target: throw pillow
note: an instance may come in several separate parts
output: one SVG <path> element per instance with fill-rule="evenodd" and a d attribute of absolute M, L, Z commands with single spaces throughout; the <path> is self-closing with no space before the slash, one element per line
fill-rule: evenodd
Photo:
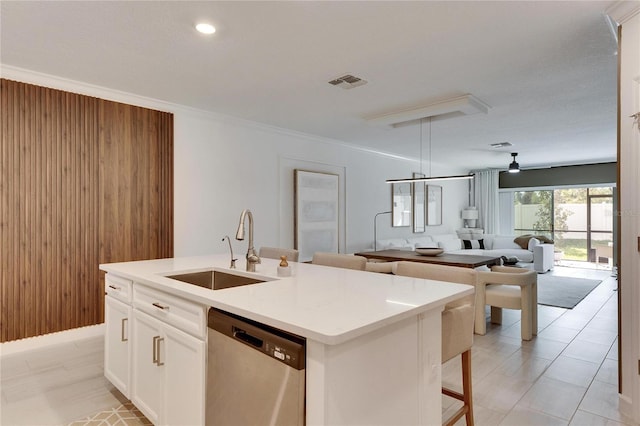
<path fill-rule="evenodd" d="M 525 234 L 514 239 L 514 242 L 524 249 L 529 249 L 529 242 L 531 238 L 535 238 L 541 243 L 554 244 L 553 240 L 550 239 L 542 235 L 537 235 Z"/>
<path fill-rule="evenodd" d="M 529 241 L 533 236 L 532 234 L 527 234 L 516 237 L 513 241 L 517 244 L 523 249 L 528 249 L 528 245 Z"/>
<path fill-rule="evenodd" d="M 464 249 L 484 249 L 484 243 L 483 239 L 478 239 L 480 240 L 463 240 Z"/>
<path fill-rule="evenodd" d="M 497 236 L 497 235 L 493 237 L 493 243 L 492 250 L 501 249 L 521 249 L 522 247 L 515 243 L 512 236 Z M 526 250 L 526 244 L 525 247 Z"/>

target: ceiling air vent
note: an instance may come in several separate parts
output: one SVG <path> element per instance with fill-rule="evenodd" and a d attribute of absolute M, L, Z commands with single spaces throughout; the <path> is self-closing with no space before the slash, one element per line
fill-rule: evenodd
<path fill-rule="evenodd" d="M 363 85 L 367 83 L 367 81 L 355 76 L 347 74 L 347 75 L 342 76 L 330 81 L 329 80 L 329 84 L 340 87 L 344 89 L 349 89 Z"/>
<path fill-rule="evenodd" d="M 513 145 L 509 142 L 501 142 L 499 143 L 494 143 L 489 145 L 493 148 L 498 148 L 509 147 Z"/>

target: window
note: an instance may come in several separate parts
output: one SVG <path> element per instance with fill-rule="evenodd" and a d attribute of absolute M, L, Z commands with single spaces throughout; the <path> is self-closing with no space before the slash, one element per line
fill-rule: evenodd
<path fill-rule="evenodd" d="M 539 234 L 552 238 L 554 230 L 554 223 L 552 219 L 553 207 L 553 191 L 547 190 L 541 191 L 519 191 L 514 194 L 514 230 L 516 235 L 533 234 Z"/>

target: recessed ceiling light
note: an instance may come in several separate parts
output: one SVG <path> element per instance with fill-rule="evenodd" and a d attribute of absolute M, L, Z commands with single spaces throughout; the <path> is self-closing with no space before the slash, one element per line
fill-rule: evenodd
<path fill-rule="evenodd" d="M 199 23 L 195 27 L 198 32 L 205 34 L 212 34 L 216 31 L 214 26 L 210 24 L 206 23 Z"/>

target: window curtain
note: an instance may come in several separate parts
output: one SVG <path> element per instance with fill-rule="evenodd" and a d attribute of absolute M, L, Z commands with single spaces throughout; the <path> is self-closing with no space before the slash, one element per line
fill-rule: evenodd
<path fill-rule="evenodd" d="M 501 191 L 499 194 L 499 226 L 498 233 L 501 235 L 513 235 L 515 226 L 514 207 L 514 191 Z"/>
<path fill-rule="evenodd" d="M 496 169 L 491 169 L 487 170 L 475 171 L 474 188 L 474 200 L 479 213 L 479 227 L 483 228 L 485 234 L 495 234 L 500 232 L 499 223 L 499 195 L 498 191 L 499 185 L 499 171 Z"/>

